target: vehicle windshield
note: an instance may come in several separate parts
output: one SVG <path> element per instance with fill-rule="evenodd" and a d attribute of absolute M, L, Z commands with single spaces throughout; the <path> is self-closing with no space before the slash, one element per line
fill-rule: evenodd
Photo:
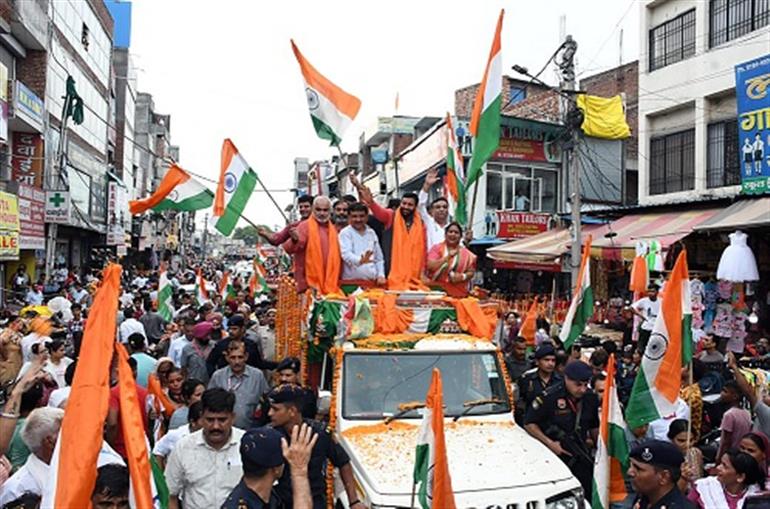
<path fill-rule="evenodd" d="M 350 352 L 344 356 L 342 411 L 345 419 L 379 419 L 399 413 L 401 403 L 423 402 L 430 383 L 433 367 L 439 368 L 442 377 L 444 408 L 444 416 L 457 416 L 467 409 L 463 404 L 478 400 L 497 399 L 503 402 L 478 405 L 466 412 L 468 416 L 509 412 L 510 408 L 502 374 L 494 352 L 421 353 L 377 352 Z M 405 414 L 402 418 L 417 418 L 421 415 L 415 410 Z"/>

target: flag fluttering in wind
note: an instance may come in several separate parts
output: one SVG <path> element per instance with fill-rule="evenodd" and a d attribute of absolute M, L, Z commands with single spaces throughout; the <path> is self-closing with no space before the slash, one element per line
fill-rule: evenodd
<path fill-rule="evenodd" d="M 304 79 L 306 96 L 312 122 L 318 136 L 323 139 L 329 140 L 331 145 L 339 146 L 344 133 L 359 112 L 361 101 L 356 97 L 346 92 L 330 81 L 311 65 L 305 58 L 292 40 L 291 45 Z"/>
<path fill-rule="evenodd" d="M 583 250 L 576 288 L 565 319 L 560 332 L 560 339 L 563 344 L 566 351 L 570 351 L 572 345 L 577 338 L 583 333 L 588 322 L 594 312 L 594 304 L 593 291 L 591 286 L 590 267 L 590 252 L 592 240 L 592 235 L 586 237 Z"/>
<path fill-rule="evenodd" d="M 197 271 L 196 288 L 196 298 L 198 305 L 202 305 L 210 300 L 206 284 L 205 278 L 203 276 L 202 271 L 199 267 Z"/>
<path fill-rule="evenodd" d="M 536 340 L 538 309 L 539 304 L 536 298 L 535 298 L 532 303 L 520 328 L 518 335 L 526 340 L 527 344 L 534 347 Z"/>
<path fill-rule="evenodd" d="M 257 295 L 269 293 L 270 289 L 266 281 L 267 272 L 261 261 L 257 258 L 255 258 L 253 264 L 253 271 L 249 283 L 249 292 L 252 297 L 256 297 Z"/>
<path fill-rule="evenodd" d="M 594 464 L 592 509 L 609 509 L 611 503 L 623 501 L 627 496 L 625 484 L 625 475 L 629 466 L 629 449 L 625 434 L 626 427 L 617 392 L 615 377 L 615 355 L 610 355 L 606 373 L 606 385 L 602 400 L 599 434 L 597 445 L 597 451 Z"/>
<path fill-rule="evenodd" d="M 475 99 L 470 126 L 470 130 L 474 140 L 472 155 L 465 184 L 467 190 L 480 176 L 482 167 L 498 148 L 500 136 L 500 118 L 502 98 L 502 69 L 501 38 L 504 10 L 501 10 L 497 24 L 495 33 L 486 68 Z"/>
<path fill-rule="evenodd" d="M 455 205 L 454 214 L 454 219 L 459 223 L 463 225 L 467 222 L 466 211 L 465 180 L 464 163 L 462 154 L 458 146 L 451 115 L 447 113 L 446 118 L 447 140 L 447 149 L 446 162 L 447 170 L 446 185 L 449 197 L 453 200 Z"/>
<path fill-rule="evenodd" d="M 680 387 L 682 366 L 690 362 L 692 355 L 692 318 L 687 260 L 687 253 L 684 249 L 679 255 L 672 271 L 665 285 L 665 292 L 661 299 L 661 306 L 642 359 L 642 363 L 635 380 L 626 410 L 626 419 L 633 429 L 675 412 Z"/>
<path fill-rule="evenodd" d="M 145 433 L 142 412 L 136 389 L 136 383 L 128 360 L 129 356 L 123 344 L 116 344 L 118 359 L 118 379 L 120 407 L 120 424 L 124 439 L 129 470 L 132 492 L 136 508 L 150 509 L 154 507 L 154 501 L 157 496 L 157 492 L 154 486 L 154 482 Z"/>
<path fill-rule="evenodd" d="M 155 192 L 147 198 L 129 201 L 130 212 L 134 215 L 140 214 L 150 209 L 157 211 L 169 210 L 188 211 L 193 211 L 210 207 L 213 201 L 214 194 L 190 175 L 174 163 L 167 171 Z"/>
<path fill-rule="evenodd" d="M 172 319 L 174 314 L 173 299 L 173 287 L 167 276 L 167 270 L 165 265 L 161 267 L 160 272 L 157 297 L 158 301 L 158 313 L 165 321 L 170 322 Z"/>
<path fill-rule="evenodd" d="M 225 139 L 222 147 L 220 177 L 215 195 L 211 223 L 214 228 L 225 236 L 230 235 L 242 214 L 247 202 L 252 194 L 257 182 L 257 175 L 240 154 L 231 139 Z"/>
<path fill-rule="evenodd" d="M 230 280 L 230 275 L 229 271 L 224 271 L 222 278 L 219 284 L 218 292 L 222 299 L 222 302 L 226 302 L 230 298 L 235 296 L 234 288 Z"/>
<path fill-rule="evenodd" d="M 443 394 L 441 375 L 439 369 L 434 367 L 431 382 L 426 397 L 422 421 L 418 436 L 413 477 L 413 482 L 419 485 L 419 501 L 422 509 L 452 509 L 456 508 L 449 470 L 444 433 Z"/>
<path fill-rule="evenodd" d="M 65 507 L 71 508 L 90 507 L 90 501 L 97 474 L 97 460 L 101 449 L 104 424 L 108 410 L 110 385 L 109 381 L 115 335 L 121 269 L 119 265 L 110 264 L 105 270 L 101 286 L 97 290 L 86 324 L 78 364 L 62 423 L 61 429 L 50 464 L 48 484 L 43 495 L 42 508 Z"/>

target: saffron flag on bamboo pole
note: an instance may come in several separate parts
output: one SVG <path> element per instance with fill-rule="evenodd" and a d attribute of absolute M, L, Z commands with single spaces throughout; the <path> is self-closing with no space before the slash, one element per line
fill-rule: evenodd
<path fill-rule="evenodd" d="M 467 221 L 465 187 L 465 174 L 463 157 L 458 145 L 451 117 L 447 111 L 446 119 L 447 141 L 447 149 L 446 162 L 447 170 L 446 185 L 450 199 L 454 202 L 454 209 L 453 214 L 456 221 L 464 226 Z"/>
<path fill-rule="evenodd" d="M 300 68 L 305 84 L 306 96 L 312 122 L 318 136 L 323 139 L 329 140 L 331 145 L 339 146 L 344 133 L 360 110 L 361 102 L 358 98 L 346 92 L 326 78 L 307 61 L 292 39 L 291 46 Z"/>
<path fill-rule="evenodd" d="M 431 382 L 426 397 L 422 421 L 418 436 L 413 477 L 413 482 L 419 485 L 419 501 L 422 509 L 456 509 L 455 501 L 449 472 L 447 454 L 444 434 L 443 391 L 440 370 L 434 367 Z"/>
<path fill-rule="evenodd" d="M 583 246 L 583 250 L 577 283 L 568 312 L 560 332 L 560 339 L 566 351 L 570 351 L 571 347 L 574 342 L 584 331 L 586 326 L 594 311 L 594 304 L 593 291 L 591 286 L 590 265 L 590 252 L 592 240 L 592 236 L 588 235 Z"/>
<path fill-rule="evenodd" d="M 110 264 L 104 271 L 102 282 L 96 292 L 84 332 L 78 363 L 59 435 L 49 467 L 48 485 L 44 490 L 41 508 L 89 508 L 97 473 L 97 459 L 102 448 L 102 436 L 109 403 L 110 374 L 115 336 L 121 269 L 120 265 Z"/>
<path fill-rule="evenodd" d="M 123 344 L 116 344 L 118 359 L 118 378 L 120 413 L 120 424 L 124 439 L 131 486 L 131 493 L 135 502 L 133 506 L 138 509 L 150 509 L 154 507 L 154 501 L 157 496 L 148 451 L 145 432 L 145 427 L 136 388 L 136 383 L 128 360 L 129 356 Z"/>
<path fill-rule="evenodd" d="M 129 201 L 129 207 L 132 215 L 140 214 L 148 210 L 159 211 L 167 210 L 192 211 L 203 209 L 211 206 L 214 194 L 194 178 L 174 163 L 168 170 L 158 186 L 157 190 L 149 197 L 142 199 Z"/>
<path fill-rule="evenodd" d="M 214 199 L 212 216 L 210 220 L 211 225 L 223 235 L 227 236 L 231 234 L 243 212 L 248 201 L 252 194 L 258 179 L 256 172 L 246 162 L 230 139 L 225 139 L 222 146 L 220 176 Z"/>
<path fill-rule="evenodd" d="M 602 400 L 599 433 L 594 468 L 592 498 L 592 509 L 609 509 L 611 503 L 624 501 L 627 496 L 625 481 L 625 475 L 629 466 L 629 449 L 625 434 L 626 427 L 617 392 L 615 377 L 615 357 L 611 354 L 606 371 L 606 385 Z"/>
<path fill-rule="evenodd" d="M 665 291 L 661 299 L 661 306 L 642 359 L 641 365 L 635 380 L 626 410 L 626 418 L 632 429 L 638 427 L 675 412 L 680 387 L 682 366 L 690 362 L 692 355 L 692 319 L 687 261 L 687 253 L 684 249 L 679 255 L 672 271 L 665 285 Z"/>
<path fill-rule="evenodd" d="M 473 149 L 465 185 L 467 190 L 480 176 L 482 167 L 498 148 L 500 137 L 500 118 L 502 98 L 502 69 L 501 38 L 504 10 L 501 10 L 488 60 L 483 77 L 477 92 L 471 117 L 470 130 L 474 138 Z"/>

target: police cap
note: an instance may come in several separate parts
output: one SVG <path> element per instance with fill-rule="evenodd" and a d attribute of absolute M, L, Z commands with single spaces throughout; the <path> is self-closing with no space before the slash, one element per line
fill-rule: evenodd
<path fill-rule="evenodd" d="M 631 450 L 629 457 L 641 462 L 659 467 L 674 469 L 679 469 L 684 460 L 682 453 L 670 442 L 659 440 L 648 440 L 638 445 Z"/>
<path fill-rule="evenodd" d="M 571 380 L 581 382 L 586 382 L 590 380 L 593 374 L 593 372 L 590 366 L 584 362 L 576 360 L 567 364 L 564 371 L 564 375 Z"/>
<path fill-rule="evenodd" d="M 298 385 L 292 384 L 282 384 L 275 388 L 268 394 L 268 398 L 271 404 L 291 403 L 300 401 L 305 395 L 304 389 Z"/>
<path fill-rule="evenodd" d="M 281 434 L 276 430 L 267 426 L 248 430 L 243 436 L 241 440 L 240 451 L 244 473 L 255 473 L 265 469 L 280 466 L 284 461 L 282 452 L 281 441 Z"/>
<path fill-rule="evenodd" d="M 539 360 L 547 356 L 555 356 L 555 350 L 553 346 L 549 343 L 544 343 L 536 350 L 534 355 L 535 359 Z"/>
<path fill-rule="evenodd" d="M 282 371 L 287 369 L 291 369 L 295 373 L 299 373 L 301 364 L 299 359 L 296 357 L 285 357 L 277 366 L 275 371 Z"/>

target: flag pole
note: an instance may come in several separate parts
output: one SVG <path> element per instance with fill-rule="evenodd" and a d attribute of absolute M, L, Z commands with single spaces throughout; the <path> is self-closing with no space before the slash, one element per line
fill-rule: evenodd
<path fill-rule="evenodd" d="M 341 190 L 342 186 L 342 182 L 340 181 L 339 174 L 339 170 L 338 165 L 335 169 L 335 177 L 338 183 L 338 192 L 341 198 L 342 195 Z M 336 146 L 340 159 L 340 163 L 345 165 L 344 166 L 347 170 L 347 164 L 344 158 L 343 151 L 342 153 L 341 149 L 338 143 Z"/>
<path fill-rule="evenodd" d="M 410 509 L 414 509 L 415 505 L 416 489 L 417 483 L 413 482 L 412 488 L 411 495 Z"/>
<path fill-rule="evenodd" d="M 480 176 L 474 181 L 474 190 L 472 198 L 470 213 L 468 217 L 468 222 L 467 227 L 472 233 L 474 224 L 473 222 L 478 190 Z"/>
<path fill-rule="evenodd" d="M 264 191 L 281 214 L 286 223 L 289 223 L 289 219 L 281 208 L 276 201 L 270 192 L 261 180 L 257 174 L 257 181 L 260 185 Z M 253 226 L 257 227 L 258 226 L 247 219 L 241 214 L 241 217 Z"/>

